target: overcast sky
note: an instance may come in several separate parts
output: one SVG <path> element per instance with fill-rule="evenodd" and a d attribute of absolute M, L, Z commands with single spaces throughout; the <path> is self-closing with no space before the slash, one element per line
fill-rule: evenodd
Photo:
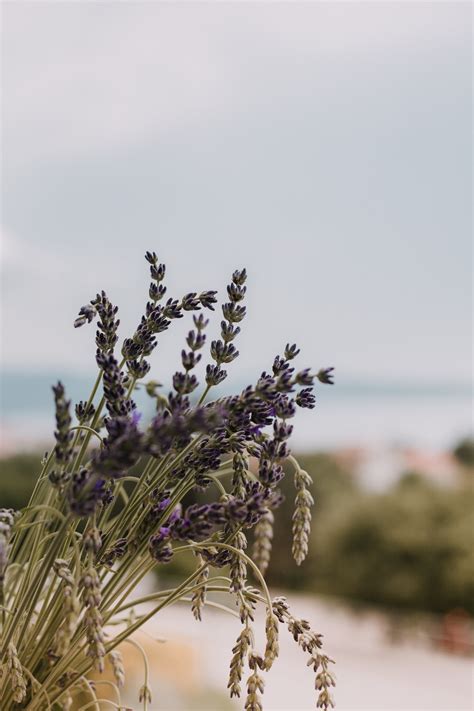
<path fill-rule="evenodd" d="M 2 366 L 9 369 L 52 370 L 57 367 L 86 372 L 93 365 L 93 331 L 74 331 L 71 325 L 78 308 L 103 287 L 120 308 L 125 334 L 137 324 L 146 298 L 148 276 L 142 253 L 153 248 L 167 265 L 171 294 L 214 287 L 222 291 L 233 268 L 248 266 L 248 315 L 240 342 L 242 372 L 263 368 L 288 340 L 301 344 L 308 364 L 335 365 L 340 376 L 398 380 L 466 380 L 470 372 L 471 211 L 471 4 L 454 2 L 292 3 L 18 2 L 3 3 Z M 156 361 L 168 373 L 186 326 L 180 326 L 175 337 L 165 333 Z"/>

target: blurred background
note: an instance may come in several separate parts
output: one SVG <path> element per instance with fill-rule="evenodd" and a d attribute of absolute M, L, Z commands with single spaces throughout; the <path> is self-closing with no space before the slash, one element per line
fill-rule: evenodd
<path fill-rule="evenodd" d="M 269 579 L 276 592 L 288 592 L 294 609 L 325 634 L 327 648 L 337 660 L 339 709 L 452 710 L 471 709 L 474 595 L 473 516 L 474 443 L 472 439 L 471 353 L 471 143 L 472 5 L 467 2 L 314 2 L 302 3 L 18 2 L 2 5 L 2 163 L 0 505 L 23 506 L 54 428 L 50 385 L 61 377 L 72 400 L 86 399 L 94 378 L 94 329 L 72 329 L 77 310 L 103 288 L 119 307 L 124 338 L 135 327 L 146 299 L 148 271 L 142 255 L 150 248 L 165 262 L 170 293 L 224 288 L 234 268 L 248 267 L 248 314 L 226 387 L 233 391 L 253 381 L 288 341 L 299 343 L 302 364 L 336 367 L 336 386 L 319 388 L 316 409 L 297 416 L 293 447 L 314 479 L 316 501 L 312 555 L 299 570 L 291 564 L 287 537 L 293 496 L 289 482 L 278 525 Z M 232 709 L 223 692 L 236 626 L 213 610 L 199 626 L 186 609 L 175 608 L 154 623 L 152 633 L 170 639 L 164 646 L 147 640 L 156 682 L 156 709 Z M 315 707 L 312 673 L 290 639 L 267 683 L 265 709 L 301 711 Z M 175 369 L 187 323 L 163 336 L 154 358 L 152 375 L 166 384 Z"/>

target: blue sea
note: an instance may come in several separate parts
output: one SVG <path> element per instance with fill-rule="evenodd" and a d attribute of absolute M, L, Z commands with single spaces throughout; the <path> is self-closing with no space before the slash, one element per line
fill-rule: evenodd
<path fill-rule="evenodd" d="M 389 383 L 339 378 L 337 385 L 317 387 L 317 407 L 310 411 L 299 411 L 294 421 L 293 447 L 300 450 L 329 449 L 348 447 L 409 446 L 439 450 L 451 448 L 458 440 L 472 433 L 472 392 L 469 384 Z M 58 375 L 45 372 L 36 374 L 7 371 L 0 374 L 0 419 L 2 448 L 26 447 L 49 444 L 54 427 L 54 418 L 51 388 Z M 64 372 L 60 376 L 73 402 L 87 398 L 95 376 Z M 153 414 L 151 402 L 142 391 L 136 397 L 139 409 L 143 412 L 144 421 Z M 239 384 L 233 383 L 234 392 L 239 389 Z"/>

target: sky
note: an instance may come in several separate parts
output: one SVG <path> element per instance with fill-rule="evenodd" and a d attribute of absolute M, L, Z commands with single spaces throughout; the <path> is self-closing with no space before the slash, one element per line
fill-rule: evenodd
<path fill-rule="evenodd" d="M 146 300 L 148 276 L 144 250 L 155 250 L 166 265 L 169 294 L 217 288 L 222 294 L 234 268 L 248 267 L 248 309 L 234 369 L 243 377 L 266 368 L 288 340 L 302 346 L 302 365 L 333 365 L 341 378 L 406 382 L 466 382 L 471 376 L 471 4 L 454 2 L 292 3 L 3 2 L 2 77 L 2 369 L 31 373 L 67 368 L 80 374 L 94 368 L 93 330 L 71 328 L 78 309 L 102 288 L 119 305 L 124 337 L 137 325 Z M 164 335 L 154 359 L 159 375 L 173 372 L 189 322 Z M 216 314 L 210 333 L 216 338 L 220 316 Z"/>

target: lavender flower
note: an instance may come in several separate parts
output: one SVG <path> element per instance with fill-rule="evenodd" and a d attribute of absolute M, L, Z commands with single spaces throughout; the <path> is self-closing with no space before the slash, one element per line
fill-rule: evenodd
<path fill-rule="evenodd" d="M 118 339 L 117 330 L 120 322 L 116 317 L 118 311 L 118 307 L 111 304 L 104 290 L 90 303 L 94 306 L 99 318 L 98 329 L 96 335 L 96 342 L 97 348 L 101 353 L 105 354 L 113 352 L 116 343 Z"/>
<path fill-rule="evenodd" d="M 117 356 L 119 313 L 103 291 L 79 311 L 74 327 L 80 327 L 97 317 L 96 358 L 99 374 L 90 396 L 75 405 L 78 428 L 72 428 L 70 405 L 61 382 L 54 387 L 56 422 L 54 453 L 42 461 L 42 473 L 29 505 L 20 514 L 20 525 L 13 527 L 13 512 L 0 509 L 0 665 L 10 683 L 0 684 L 0 707 L 9 708 L 15 701 L 36 711 L 46 705 L 70 707 L 84 682 L 94 697 L 94 682 L 85 682 L 93 666 L 101 672 L 108 655 L 117 683 L 118 706 L 122 706 L 119 689 L 124 683 L 124 667 L 117 646 L 135 632 L 149 615 L 136 616 L 133 589 L 152 566 L 169 563 L 175 552 L 187 550 L 198 558 L 198 568 L 174 590 L 162 590 L 150 601 L 156 612 L 176 600 L 191 599 L 191 611 L 200 620 L 208 591 L 225 589 L 233 596 L 243 628 L 233 649 L 229 683 L 230 696 L 240 696 L 245 665 L 249 666 L 245 711 L 262 711 L 263 672 L 271 668 L 279 652 L 279 623 L 285 624 L 316 672 L 317 706 L 326 709 L 333 704 L 330 692 L 334 682 L 321 641 L 306 621 L 293 617 L 283 599 L 270 602 L 262 575 L 267 569 L 271 551 L 275 510 L 283 499 L 278 487 L 285 474 L 287 458 L 295 465 L 296 500 L 293 521 L 293 552 L 298 565 L 307 553 L 310 530 L 310 480 L 290 456 L 291 420 L 298 407 L 314 407 L 313 383 L 333 383 L 332 367 L 314 371 L 292 364 L 300 349 L 290 343 L 255 383 L 234 394 L 209 402 L 208 391 L 227 377 L 226 367 L 239 356 L 237 340 L 245 314 L 246 270 L 235 270 L 227 287 L 218 336 L 210 342 L 210 360 L 205 369 L 206 384 L 200 394 L 198 377 L 208 322 L 203 309 L 215 311 L 216 291 L 188 291 L 180 300 L 167 295 L 165 283 L 166 268 L 150 250 L 145 255 L 150 275 L 144 311 L 132 336 L 125 339 Z M 162 336 L 175 320 L 184 318 L 189 311 L 193 320 L 167 396 L 156 379 L 140 383 L 150 373 L 150 356 Z M 149 423 L 138 413 L 131 393 L 142 386 L 155 401 L 156 412 Z M 256 652 L 253 627 L 256 607 L 266 604 L 264 653 Z M 148 663 L 144 654 L 145 678 L 139 696 L 145 708 L 151 702 Z M 258 589 L 247 585 L 248 564 L 255 573 Z M 247 538 L 254 529 L 253 562 L 247 551 Z M 214 577 L 213 569 L 227 566 L 230 571 Z M 205 503 L 190 503 L 205 489 Z M 5 578 L 9 595 L 2 595 Z"/>
<path fill-rule="evenodd" d="M 60 486 L 66 482 L 69 477 L 65 471 L 71 459 L 73 452 L 72 442 L 74 433 L 70 431 L 72 422 L 70 414 L 70 408 L 71 402 L 66 400 L 64 386 L 58 381 L 57 385 L 52 387 L 54 395 L 56 416 L 56 429 L 54 434 L 56 441 L 56 445 L 54 450 L 56 467 L 49 474 L 49 478 L 52 484 L 56 486 Z"/>

